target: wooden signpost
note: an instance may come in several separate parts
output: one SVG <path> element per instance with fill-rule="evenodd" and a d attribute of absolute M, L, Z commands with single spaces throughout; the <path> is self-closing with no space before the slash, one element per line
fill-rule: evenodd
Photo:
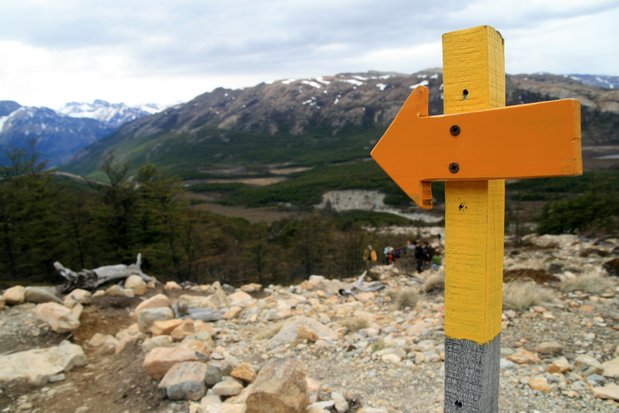
<path fill-rule="evenodd" d="M 446 180 L 445 345 L 445 412 L 498 412 L 500 337 L 502 322 L 502 291 L 504 232 L 505 179 L 576 175 L 582 174 L 580 118 L 580 103 L 576 100 L 569 99 L 533 104 L 505 107 L 504 41 L 499 32 L 487 25 L 443 34 L 444 115 L 428 117 L 428 89 L 420 86 L 413 91 L 388 129 L 372 151 L 372 157 L 420 208 L 432 208 L 431 180 Z"/>

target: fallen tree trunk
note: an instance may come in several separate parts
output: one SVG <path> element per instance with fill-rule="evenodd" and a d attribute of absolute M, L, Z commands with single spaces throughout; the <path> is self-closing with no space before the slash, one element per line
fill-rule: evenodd
<path fill-rule="evenodd" d="M 66 281 L 64 284 L 58 287 L 59 292 L 65 294 L 75 289 L 79 288 L 89 290 L 93 290 L 104 284 L 114 280 L 123 279 L 135 274 L 148 282 L 157 280 L 143 273 L 141 269 L 141 254 L 138 254 L 137 259 L 135 264 L 127 265 L 121 264 L 101 267 L 91 270 L 84 269 L 77 273 L 65 267 L 59 262 L 54 262 L 53 266 Z"/>

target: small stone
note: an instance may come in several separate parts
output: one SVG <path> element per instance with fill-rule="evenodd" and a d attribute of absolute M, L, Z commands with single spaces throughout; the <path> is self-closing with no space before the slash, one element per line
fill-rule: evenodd
<path fill-rule="evenodd" d="M 191 336 L 184 339 L 179 345 L 180 346 L 184 347 L 203 354 L 207 357 L 211 352 L 209 346 L 206 342 L 200 340 L 194 339 L 193 340 Z"/>
<path fill-rule="evenodd" d="M 516 364 L 509 360 L 502 358 L 500 360 L 500 369 L 503 370 L 514 369 L 516 366 Z"/>
<path fill-rule="evenodd" d="M 135 296 L 140 296 L 144 295 L 147 291 L 147 284 L 142 278 L 137 275 L 130 275 L 125 281 L 124 285 L 126 289 L 130 289 L 134 291 Z"/>
<path fill-rule="evenodd" d="M 309 400 L 310 403 L 314 403 L 317 402 L 320 392 L 321 386 L 319 382 L 313 378 L 307 377 L 306 384 L 307 382 L 307 388 Z"/>
<path fill-rule="evenodd" d="M 144 333 L 149 332 L 151 328 L 155 321 L 165 320 L 169 320 L 174 318 L 174 314 L 172 310 L 168 307 L 160 307 L 156 308 L 148 308 L 143 310 L 138 313 L 138 326 L 140 331 Z"/>
<path fill-rule="evenodd" d="M 206 391 L 205 376 L 206 378 L 206 364 L 199 362 L 182 362 L 172 366 L 167 372 L 157 387 L 164 392 L 170 400 L 199 400 L 205 395 Z"/>
<path fill-rule="evenodd" d="M 381 357 L 382 361 L 395 364 L 399 364 L 401 362 L 401 358 L 394 354 L 386 354 Z"/>
<path fill-rule="evenodd" d="M 155 337 L 145 339 L 142 345 L 142 349 L 144 353 L 149 353 L 153 349 L 157 347 L 173 347 L 173 342 L 171 336 L 157 336 Z"/>
<path fill-rule="evenodd" d="M 246 293 L 252 293 L 259 292 L 262 288 L 263 287 L 259 284 L 253 283 L 249 284 L 246 284 L 240 287 L 240 290 Z"/>
<path fill-rule="evenodd" d="M 248 304 L 255 300 L 248 294 L 242 291 L 237 291 L 227 297 L 229 304 L 229 305 L 234 306 L 244 307 Z"/>
<path fill-rule="evenodd" d="M 222 381 L 223 374 L 221 369 L 219 365 L 212 362 L 208 362 L 207 367 L 205 379 L 205 383 L 210 387 L 211 387 Z"/>
<path fill-rule="evenodd" d="M 561 357 L 554 359 L 550 366 L 548 368 L 548 372 L 553 373 L 564 373 L 572 369 L 571 365 L 565 357 Z"/>
<path fill-rule="evenodd" d="M 164 289 L 168 291 L 173 291 L 182 290 L 182 288 L 177 282 L 173 281 L 169 281 L 164 285 Z"/>
<path fill-rule="evenodd" d="M 355 295 L 355 297 L 358 301 L 365 302 L 369 302 L 374 300 L 375 296 L 375 294 L 371 292 L 363 292 Z"/>
<path fill-rule="evenodd" d="M 194 332 L 194 321 L 191 319 L 186 319 L 181 321 L 183 322 L 177 326 L 170 334 L 170 335 L 174 341 L 181 341 L 186 337 L 192 335 Z"/>
<path fill-rule="evenodd" d="M 235 396 L 241 393 L 243 387 L 238 381 L 234 380 L 225 380 L 216 384 L 213 388 L 213 393 L 219 396 Z"/>
<path fill-rule="evenodd" d="M 109 296 L 127 297 L 131 298 L 135 296 L 135 295 L 134 291 L 130 289 L 124 288 L 118 285 L 114 285 L 105 290 L 105 294 Z"/>
<path fill-rule="evenodd" d="M 236 318 L 240 315 L 244 308 L 240 307 L 232 307 L 227 311 L 225 312 L 223 316 L 225 320 L 231 320 Z"/>
<path fill-rule="evenodd" d="M 89 291 L 81 289 L 76 289 L 72 291 L 68 295 L 72 300 L 83 305 L 88 305 L 91 301 L 92 295 Z"/>
<path fill-rule="evenodd" d="M 552 355 L 560 353 L 562 350 L 562 346 L 557 342 L 554 341 L 550 342 L 544 342 L 538 345 L 535 349 L 536 352 L 543 354 L 547 354 Z"/>
<path fill-rule="evenodd" d="M 545 377 L 541 376 L 535 376 L 537 377 L 532 377 L 528 379 L 528 384 L 532 389 L 546 393 L 549 393 L 551 390 L 551 388 L 547 381 Z"/>
<path fill-rule="evenodd" d="M 595 387 L 596 386 L 602 386 L 606 384 L 606 380 L 603 376 L 596 374 L 591 374 L 593 375 L 589 375 L 586 379 L 587 383 L 588 383 Z"/>
<path fill-rule="evenodd" d="M 387 410 L 382 408 L 367 407 L 363 407 L 359 409 L 358 408 L 357 413 L 388 413 L 388 411 Z"/>
<path fill-rule="evenodd" d="M 106 335 L 99 333 L 95 333 L 88 342 L 87 341 L 88 346 L 99 349 L 98 354 L 114 354 L 115 350 L 118 340 L 114 337 L 110 335 Z"/>
<path fill-rule="evenodd" d="M 49 383 L 53 383 L 57 382 L 64 381 L 66 377 L 65 374 L 61 373 L 60 374 L 54 375 L 49 377 L 48 381 Z"/>
<path fill-rule="evenodd" d="M 523 348 L 519 348 L 512 354 L 506 357 L 509 360 L 514 362 L 518 364 L 522 364 L 535 363 L 540 362 L 540 359 L 538 355 Z"/>
<path fill-rule="evenodd" d="M 256 378 L 257 373 L 253 367 L 248 363 L 241 363 L 235 368 L 234 368 L 230 374 L 233 377 L 248 383 L 252 383 Z"/>
<path fill-rule="evenodd" d="M 3 296 L 7 305 L 17 305 L 22 304 L 25 300 L 25 288 L 22 286 L 15 286 L 8 289 L 4 292 Z"/>
<path fill-rule="evenodd" d="M 334 402 L 334 404 L 335 408 L 338 413 L 342 413 L 346 412 L 349 408 L 349 405 L 347 401 L 341 393 L 337 392 L 332 392 L 331 394 L 331 398 Z"/>
<path fill-rule="evenodd" d="M 150 308 L 170 307 L 171 304 L 167 296 L 162 294 L 158 294 L 144 301 L 137 306 L 134 311 L 137 316 L 142 310 Z"/>
<path fill-rule="evenodd" d="M 602 371 L 603 376 L 608 377 L 615 378 L 619 378 L 619 357 L 614 359 L 606 362 L 602 364 L 602 365 L 603 373 Z"/>
<path fill-rule="evenodd" d="M 172 331 L 183 323 L 183 319 L 172 319 L 170 320 L 160 320 L 154 321 L 150 329 L 151 333 L 156 336 L 161 335 L 170 335 Z"/>
<path fill-rule="evenodd" d="M 308 327 L 304 325 L 301 325 L 297 327 L 297 338 L 301 340 L 306 340 L 311 342 L 315 342 L 319 339 L 318 335 L 315 331 Z"/>
<path fill-rule="evenodd" d="M 614 383 L 610 383 L 603 387 L 593 387 L 594 397 L 602 399 L 610 399 L 615 401 L 619 401 L 619 386 Z"/>
<path fill-rule="evenodd" d="M 170 368 L 175 364 L 188 361 L 201 361 L 205 359 L 204 355 L 196 352 L 184 347 L 159 347 L 154 349 L 146 355 L 143 366 L 148 375 L 156 379 L 161 379 Z"/>
<path fill-rule="evenodd" d="M 584 375 L 587 375 L 597 373 L 602 373 L 603 369 L 601 365 L 598 360 L 590 356 L 584 355 L 578 355 L 575 360 L 575 364 L 576 370 Z"/>

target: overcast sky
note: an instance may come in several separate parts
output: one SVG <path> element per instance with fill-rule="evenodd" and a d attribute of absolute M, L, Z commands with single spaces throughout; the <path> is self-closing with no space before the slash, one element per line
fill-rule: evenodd
<path fill-rule="evenodd" d="M 240 87 L 283 78 L 309 77 L 354 71 L 378 70 L 411 73 L 422 69 L 441 66 L 441 33 L 486 24 L 498 29 L 505 39 L 507 73 L 551 72 L 560 74 L 581 73 L 619 75 L 619 0 L 302 0 L 0 0 L 0 100 L 11 99 L 25 105 L 57 107 L 68 101 L 91 101 L 96 98 L 132 104 L 151 102 L 167 104 L 188 100 L 217 86 Z"/>

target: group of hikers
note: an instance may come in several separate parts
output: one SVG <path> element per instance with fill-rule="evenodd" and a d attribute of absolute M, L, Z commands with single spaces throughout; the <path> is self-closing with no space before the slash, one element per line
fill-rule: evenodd
<path fill-rule="evenodd" d="M 392 265 L 397 264 L 402 259 L 411 264 L 413 263 L 418 273 L 420 273 L 426 269 L 436 270 L 442 265 L 442 258 L 428 241 L 407 240 L 405 246 L 395 248 L 390 245 L 385 246 L 383 250 L 383 259 L 385 265 Z M 368 245 L 363 254 L 363 259 L 368 268 L 378 262 L 378 254 L 371 245 Z"/>

